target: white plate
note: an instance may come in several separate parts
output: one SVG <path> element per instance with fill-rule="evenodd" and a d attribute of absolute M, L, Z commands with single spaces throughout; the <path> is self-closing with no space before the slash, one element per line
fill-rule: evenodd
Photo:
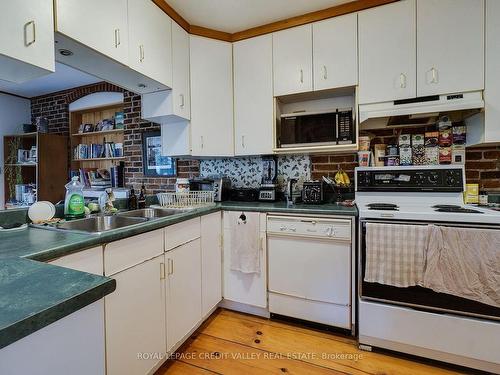
<path fill-rule="evenodd" d="M 39 201 L 30 206 L 28 210 L 28 215 L 32 222 L 37 222 L 50 220 L 54 217 L 56 210 L 55 206 L 51 202 L 47 201 Z"/>

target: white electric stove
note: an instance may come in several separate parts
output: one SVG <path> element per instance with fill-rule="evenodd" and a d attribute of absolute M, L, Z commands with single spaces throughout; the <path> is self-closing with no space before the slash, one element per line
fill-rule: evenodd
<path fill-rule="evenodd" d="M 358 288 L 359 318 L 358 327 L 360 348 L 378 347 L 448 362 L 500 374 L 500 357 L 497 352 L 500 345 L 500 308 L 451 295 L 440 293 L 418 286 L 402 288 L 364 281 L 366 250 L 365 240 L 367 223 L 419 225 L 435 225 L 500 230 L 500 212 L 463 203 L 463 193 L 465 189 L 465 172 L 463 166 L 442 166 L 380 167 L 355 168 L 356 203 L 359 213 L 358 248 Z"/>

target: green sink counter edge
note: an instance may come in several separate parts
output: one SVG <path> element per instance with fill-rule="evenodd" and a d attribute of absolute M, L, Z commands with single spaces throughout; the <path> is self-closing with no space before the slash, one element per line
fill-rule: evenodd
<path fill-rule="evenodd" d="M 99 235 L 74 233 L 33 228 L 11 233 L 0 233 L 0 349 L 102 298 L 116 289 L 116 281 L 111 278 L 68 269 L 43 262 L 86 249 L 161 228 L 194 218 L 222 210 L 256 212 L 337 215 L 357 216 L 357 209 L 353 207 L 345 207 L 333 204 L 287 206 L 285 202 L 224 202 L 211 207 L 198 209 L 109 231 Z"/>

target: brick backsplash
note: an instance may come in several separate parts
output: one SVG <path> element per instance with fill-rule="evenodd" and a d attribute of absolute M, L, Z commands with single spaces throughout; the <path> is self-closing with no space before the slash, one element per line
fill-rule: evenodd
<path fill-rule="evenodd" d="M 143 175 L 142 150 L 142 132 L 160 130 L 160 125 L 140 119 L 141 109 L 141 96 L 137 94 L 124 90 L 117 86 L 104 82 L 100 83 L 79 87 L 64 91 L 31 98 L 31 111 L 32 121 L 41 116 L 47 118 L 49 122 L 49 132 L 54 133 L 69 135 L 69 104 L 82 97 L 97 92 L 124 92 L 124 114 L 125 120 L 124 143 L 125 169 L 125 183 L 127 187 L 132 187 L 138 190 L 143 182 L 149 195 L 161 191 L 174 189 L 175 177 L 151 177 Z M 198 176 L 199 172 L 199 161 L 194 159 L 179 159 L 177 163 L 178 171 L 178 177 Z M 71 150 L 68 149 L 68 169 Z"/>
<path fill-rule="evenodd" d="M 492 192 L 500 192 L 500 146 L 492 146 L 488 147 L 481 147 L 467 148 L 466 153 L 466 162 L 465 166 L 467 183 L 477 183 L 487 191 Z M 346 153 L 344 154 L 335 154 L 311 156 L 312 174 L 312 179 L 320 179 L 323 175 L 328 176 L 332 176 L 340 169 L 344 169 L 352 179 L 354 174 L 354 169 L 357 165 L 357 153 Z M 393 142 L 401 131 L 393 129 L 380 129 L 369 132 L 373 138 L 371 144 L 382 143 L 387 144 Z M 404 129 L 404 133 L 421 133 L 424 128 L 417 128 L 415 129 Z"/>

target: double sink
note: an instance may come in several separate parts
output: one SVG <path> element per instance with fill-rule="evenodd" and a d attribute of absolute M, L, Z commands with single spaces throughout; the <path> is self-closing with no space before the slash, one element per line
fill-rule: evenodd
<path fill-rule="evenodd" d="M 55 226 L 51 226 L 33 225 L 36 227 L 48 229 L 59 230 L 92 234 L 100 234 L 107 231 L 126 227 L 143 223 L 147 221 L 163 218 L 178 214 L 187 211 L 182 209 L 170 209 L 148 208 L 122 212 L 112 215 L 99 215 L 60 223 Z"/>

